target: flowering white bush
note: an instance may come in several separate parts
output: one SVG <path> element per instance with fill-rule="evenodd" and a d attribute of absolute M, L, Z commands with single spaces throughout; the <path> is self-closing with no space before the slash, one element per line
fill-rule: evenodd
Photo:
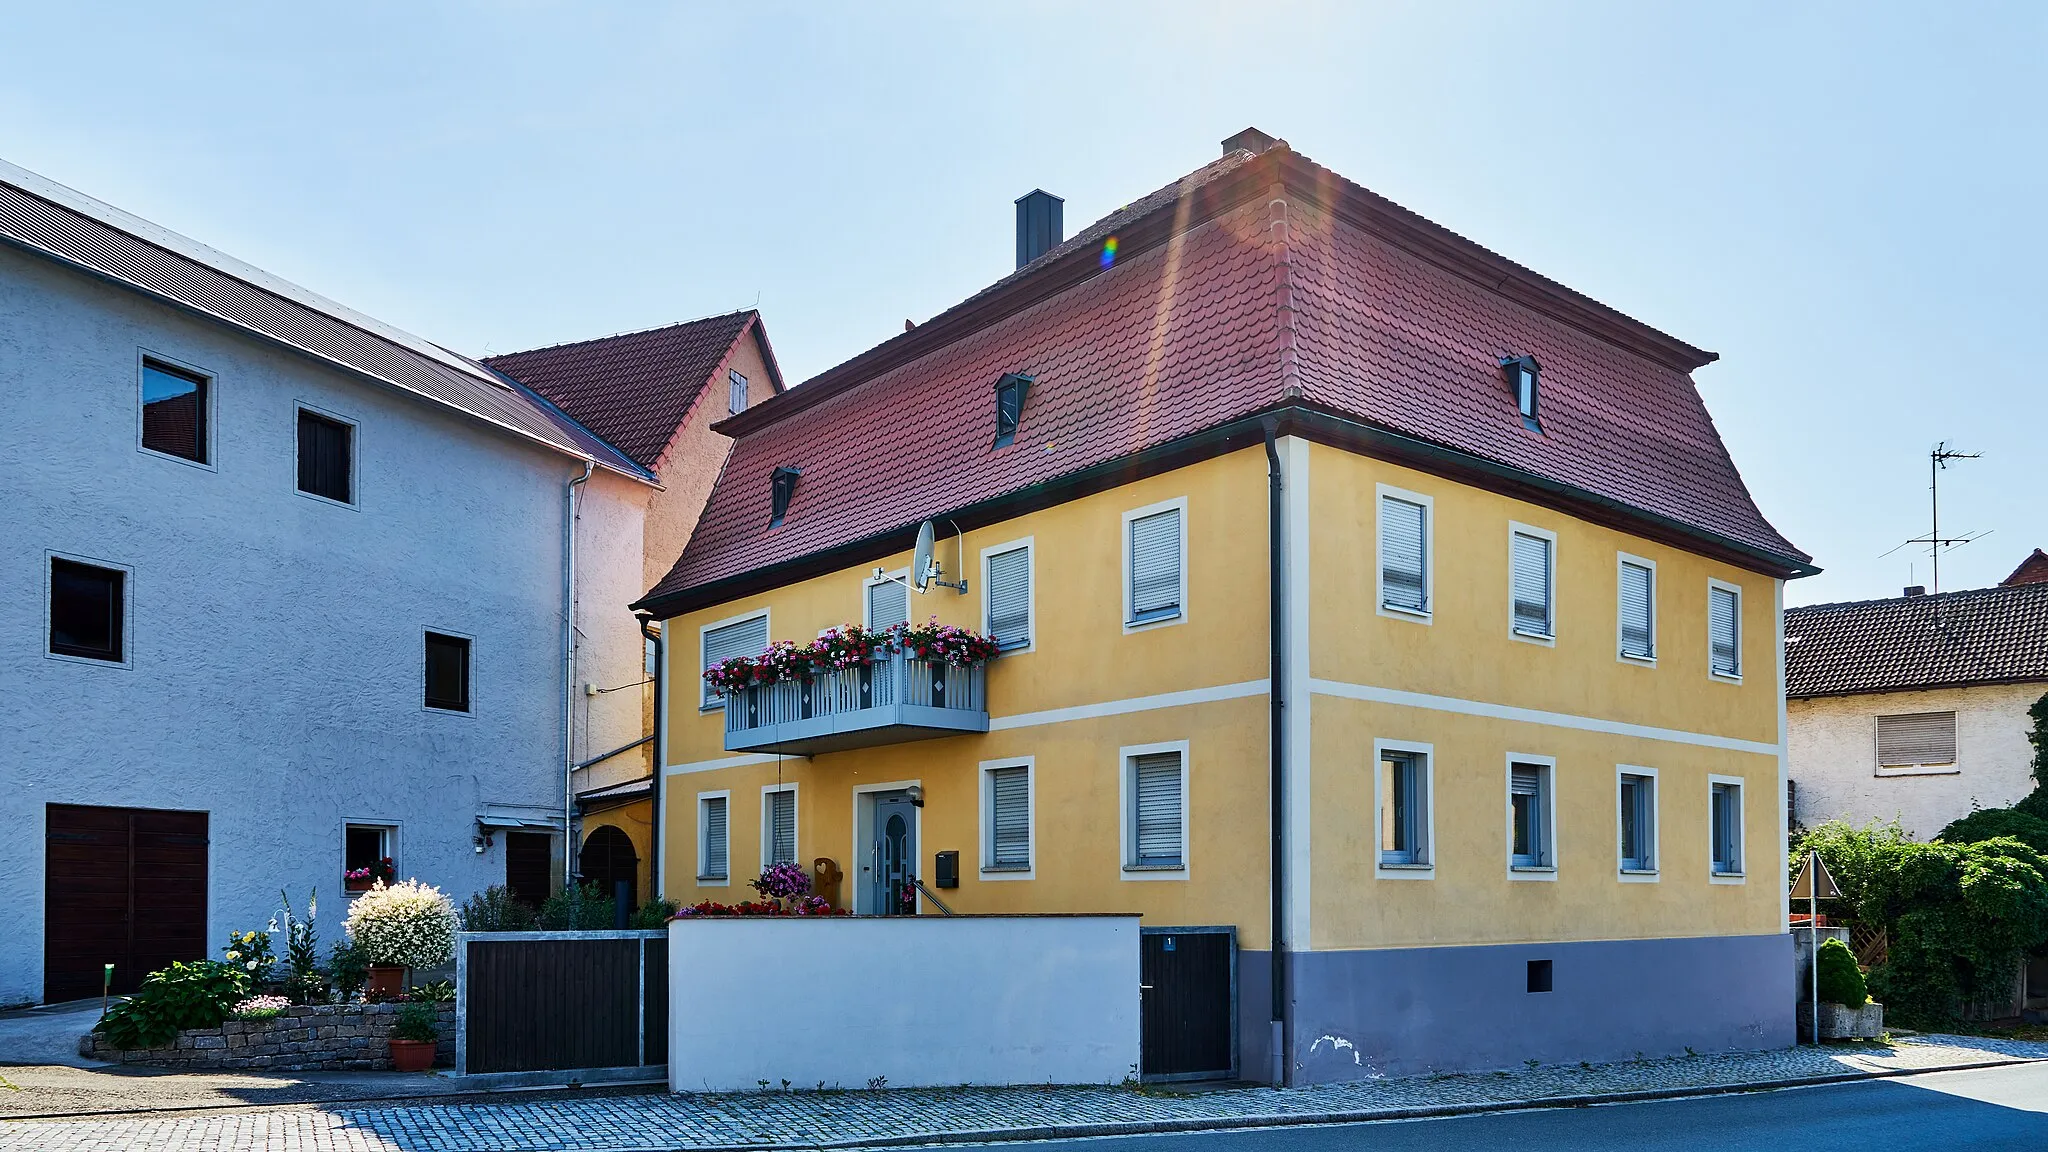
<path fill-rule="evenodd" d="M 357 897 L 344 922 L 345 931 L 372 963 L 431 969 L 445 963 L 452 957 L 457 920 L 451 901 L 436 888 L 408 880 L 391 886 L 382 882 Z"/>

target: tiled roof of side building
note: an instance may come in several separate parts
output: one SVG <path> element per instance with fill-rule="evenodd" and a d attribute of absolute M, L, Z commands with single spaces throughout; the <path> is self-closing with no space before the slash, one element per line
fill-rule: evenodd
<path fill-rule="evenodd" d="M 2037 547 L 2000 584 L 2007 586 L 2036 583 L 2048 583 L 2048 553 Z"/>
<path fill-rule="evenodd" d="M 0 162 L 0 242 L 130 289 L 436 405 L 456 410 L 514 435 L 636 478 L 651 479 L 645 471 L 595 434 L 523 388 L 509 384 L 467 358 L 361 314 L 222 253 L 13 165 Z"/>
<path fill-rule="evenodd" d="M 757 312 L 749 309 L 648 330 L 488 357 L 483 363 L 536 391 L 649 470 L 653 470 L 691 408 L 738 341 L 758 332 L 766 349 L 765 333 Z M 783 384 L 769 354 L 770 385 L 779 392 Z"/>
<path fill-rule="evenodd" d="M 737 438 L 725 470 L 679 563 L 641 603 L 658 611 L 681 611 L 742 593 L 787 568 L 887 554 L 918 521 L 1054 488 L 1278 410 L 1300 411 L 1511 478 L 1519 491 L 1566 492 L 1711 543 L 1763 570 L 1799 575 L 1812 567 L 1757 511 L 1687 374 L 1713 357 L 1538 277 L 1293 154 L 1282 142 L 1260 155 L 1239 151 L 1111 216 L 959 306 L 719 426 Z M 1543 365 L 1543 432 L 1525 431 L 1499 367 L 1504 354 L 1533 354 Z M 1034 376 L 1015 445 L 993 449 L 993 386 L 1011 371 Z M 768 530 L 771 472 L 782 465 L 803 470 L 785 523 Z M 1113 232 L 1124 244 L 1106 268 L 1095 256 Z"/>
<path fill-rule="evenodd" d="M 1786 696 L 1796 698 L 1888 692 L 1984 684 L 2048 681 L 2048 582 L 1868 601 L 1823 604 L 1786 609 Z"/>

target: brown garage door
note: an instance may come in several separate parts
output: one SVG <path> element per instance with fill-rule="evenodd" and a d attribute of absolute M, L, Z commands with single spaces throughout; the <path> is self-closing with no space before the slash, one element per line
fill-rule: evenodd
<path fill-rule="evenodd" d="M 104 964 L 114 963 L 113 991 L 134 991 L 146 974 L 176 961 L 204 958 L 207 896 L 208 813 L 51 804 L 47 808 L 45 966 L 45 999 L 50 1003 L 99 995 Z"/>

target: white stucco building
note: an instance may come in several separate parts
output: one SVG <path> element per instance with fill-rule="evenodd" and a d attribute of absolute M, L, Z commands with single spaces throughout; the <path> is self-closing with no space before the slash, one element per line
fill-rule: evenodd
<path fill-rule="evenodd" d="M 0 429 L 0 648 L 0 819 L 18 832 L 0 852 L 0 897 L 16 930 L 0 935 L 0 1005 L 98 994 L 103 963 L 114 963 L 116 991 L 170 960 L 217 954 L 228 931 L 264 926 L 285 890 L 299 909 L 317 891 L 323 941 L 338 939 L 348 869 L 390 857 L 396 874 L 436 884 L 456 898 L 504 882 L 537 900 L 574 865 L 572 774 L 577 762 L 645 736 L 640 625 L 625 607 L 677 553 L 695 515 L 652 469 L 507 377 L 23 170 L 0 164 L 0 384 L 16 405 Z M 723 439 L 691 443 L 715 474 Z M 634 687 L 615 708 L 588 688 Z"/>
<path fill-rule="evenodd" d="M 2030 708 L 2048 692 L 2048 583 L 2011 583 L 1997 587 L 1881 600 L 1788 608 L 1785 620 L 1789 754 L 1795 824 L 1807 827 L 1838 818 L 1857 825 L 1896 818 L 1913 837 L 1927 840 L 1974 808 L 2008 807 L 2033 789 Z"/>

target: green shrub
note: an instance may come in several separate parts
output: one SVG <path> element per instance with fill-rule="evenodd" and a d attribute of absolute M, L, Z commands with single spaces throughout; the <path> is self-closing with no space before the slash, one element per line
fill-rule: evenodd
<path fill-rule="evenodd" d="M 635 929 L 657 929 L 665 927 L 679 907 L 676 902 L 655 897 L 642 904 L 632 915 L 629 920 L 629 927 Z"/>
<path fill-rule="evenodd" d="M 1953 844 L 1977 843 L 2000 837 L 2009 837 L 2022 841 L 2039 853 L 2048 854 L 2048 820 L 2014 809 L 1978 809 L 1949 825 L 1940 832 L 1936 839 Z"/>
<path fill-rule="evenodd" d="M 546 930 L 608 930 L 615 927 L 614 899 L 610 895 L 603 893 L 595 883 L 587 882 L 577 888 L 566 888 L 550 896 L 539 911 L 539 927 Z"/>
<path fill-rule="evenodd" d="M 335 943 L 330 954 L 330 972 L 337 997 L 344 1002 L 354 997 L 367 984 L 368 954 L 350 939 Z"/>
<path fill-rule="evenodd" d="M 1855 919 L 1887 929 L 1888 960 L 1869 974 L 1869 993 L 1886 1004 L 1888 1017 L 1905 1026 L 1939 1028 L 1951 1025 L 1965 1005 L 2004 992 L 2023 957 L 2048 941 L 2048 859 L 2021 841 L 2004 836 L 1976 843 L 1916 842 L 1904 838 L 1895 823 L 1856 829 L 1834 821 L 1803 836 L 1796 851 L 1817 850 L 1838 882 Z M 1842 902 L 1829 902 L 1838 913 Z"/>
<path fill-rule="evenodd" d="M 518 898 L 505 885 L 493 885 L 469 898 L 460 909 L 459 920 L 463 931 L 476 932 L 524 931 L 533 929 L 537 921 L 535 909 Z"/>
<path fill-rule="evenodd" d="M 206 960 L 175 964 L 148 975 L 135 995 L 109 1009 L 92 1029 L 121 1049 L 158 1047 L 172 1042 L 180 1030 L 217 1027 L 252 990 L 248 971 L 238 964 Z"/>
<path fill-rule="evenodd" d="M 432 1004 L 420 1002 L 408 1002 L 400 1008 L 392 1033 L 394 1039 L 435 1042 L 439 1037 L 437 1012 Z"/>
<path fill-rule="evenodd" d="M 1822 942 L 1818 957 L 1818 996 L 1821 1001 L 1856 1008 L 1863 1006 L 1868 1000 L 1866 981 L 1851 950 L 1840 939 L 1828 938 Z"/>
<path fill-rule="evenodd" d="M 453 981 L 445 980 L 416 984 L 408 994 L 407 999 L 414 1002 L 433 1004 L 452 1002 L 456 997 L 456 989 Z"/>

